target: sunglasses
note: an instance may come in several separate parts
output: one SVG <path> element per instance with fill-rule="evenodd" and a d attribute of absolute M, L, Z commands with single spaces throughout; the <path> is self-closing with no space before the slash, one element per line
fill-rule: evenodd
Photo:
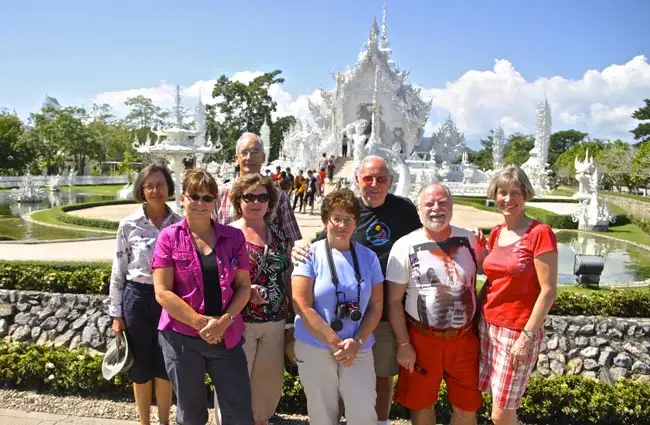
<path fill-rule="evenodd" d="M 190 198 L 193 202 L 198 202 L 201 200 L 206 203 L 210 203 L 214 201 L 217 197 L 213 195 L 199 195 L 195 194 L 191 195 L 187 194 L 185 195 Z"/>
<path fill-rule="evenodd" d="M 252 203 L 256 201 L 256 200 L 260 203 L 265 203 L 269 201 L 269 195 L 265 193 L 261 194 L 243 194 L 242 199 L 247 203 Z"/>
<path fill-rule="evenodd" d="M 375 182 L 378 184 L 384 184 L 388 182 L 389 180 L 389 176 L 364 176 L 360 179 L 366 184 L 373 184 L 371 183 Z"/>

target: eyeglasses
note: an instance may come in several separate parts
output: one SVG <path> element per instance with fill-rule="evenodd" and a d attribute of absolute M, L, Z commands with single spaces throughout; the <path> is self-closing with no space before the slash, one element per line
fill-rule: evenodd
<path fill-rule="evenodd" d="M 247 203 L 252 203 L 256 201 L 256 200 L 260 203 L 265 203 L 269 201 L 269 195 L 265 193 L 261 194 L 246 194 L 242 195 L 242 199 Z"/>
<path fill-rule="evenodd" d="M 361 180 L 366 184 L 372 184 L 374 181 L 378 184 L 384 184 L 388 182 L 390 178 L 391 177 L 383 175 L 381 176 L 365 176 L 361 177 Z"/>
<path fill-rule="evenodd" d="M 250 156 L 259 155 L 263 153 L 262 149 L 258 148 L 254 148 L 252 149 L 239 151 L 239 155 L 243 157 Z"/>
<path fill-rule="evenodd" d="M 145 184 L 143 187 L 145 191 L 151 192 L 157 189 L 163 191 L 167 186 L 167 184 L 165 183 L 158 183 L 154 184 Z"/>
<path fill-rule="evenodd" d="M 213 202 L 216 198 L 216 196 L 212 195 L 202 195 L 192 194 L 194 195 L 185 194 L 194 202 L 199 202 L 200 200 L 206 203 L 210 203 Z"/>
<path fill-rule="evenodd" d="M 343 225 L 347 225 L 352 224 L 355 222 L 354 218 L 348 217 L 333 216 L 329 219 L 333 224 L 338 226 Z"/>

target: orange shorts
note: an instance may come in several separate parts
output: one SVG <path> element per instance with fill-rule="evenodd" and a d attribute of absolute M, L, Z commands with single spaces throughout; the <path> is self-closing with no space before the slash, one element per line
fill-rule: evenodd
<path fill-rule="evenodd" d="M 480 342 L 474 328 L 455 338 L 443 338 L 424 334 L 409 325 L 410 340 L 415 350 L 418 367 L 412 373 L 400 366 L 396 395 L 396 401 L 405 407 L 414 410 L 421 410 L 429 407 L 437 401 L 439 388 L 443 377 L 446 383 L 450 402 L 454 407 L 473 413 L 482 407 L 482 395 L 478 388 Z"/>

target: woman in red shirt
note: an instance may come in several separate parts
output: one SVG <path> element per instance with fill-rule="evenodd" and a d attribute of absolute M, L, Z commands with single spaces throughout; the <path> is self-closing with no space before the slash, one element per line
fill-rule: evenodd
<path fill-rule="evenodd" d="M 514 425 L 518 423 L 516 412 L 538 357 L 544 335 L 543 325 L 556 296 L 558 265 L 557 243 L 555 235 L 549 226 L 525 215 L 525 203 L 535 195 L 532 186 L 523 170 L 515 166 L 508 166 L 495 173 L 488 189 L 487 198 L 495 200 L 498 210 L 504 217 L 504 222 L 493 229 L 489 238 L 489 253 L 483 263 L 483 270 L 488 280 L 480 292 L 479 299 L 483 304 L 479 331 L 481 342 L 479 389 L 492 394 L 493 402 L 491 417 L 495 425 Z"/>

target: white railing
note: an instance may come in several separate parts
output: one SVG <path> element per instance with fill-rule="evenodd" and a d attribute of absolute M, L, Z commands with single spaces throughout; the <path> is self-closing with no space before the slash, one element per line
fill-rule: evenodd
<path fill-rule="evenodd" d="M 73 179 L 73 186 L 96 185 L 103 185 L 112 184 L 110 185 L 124 184 L 128 183 L 128 175 L 121 175 L 119 176 L 75 176 Z M 25 176 L 0 176 L 0 188 L 6 188 L 21 187 Z M 47 186 L 49 181 L 54 176 L 31 176 L 32 181 L 38 186 Z M 68 185 L 69 183 L 67 176 L 60 179 L 60 185 Z"/>

